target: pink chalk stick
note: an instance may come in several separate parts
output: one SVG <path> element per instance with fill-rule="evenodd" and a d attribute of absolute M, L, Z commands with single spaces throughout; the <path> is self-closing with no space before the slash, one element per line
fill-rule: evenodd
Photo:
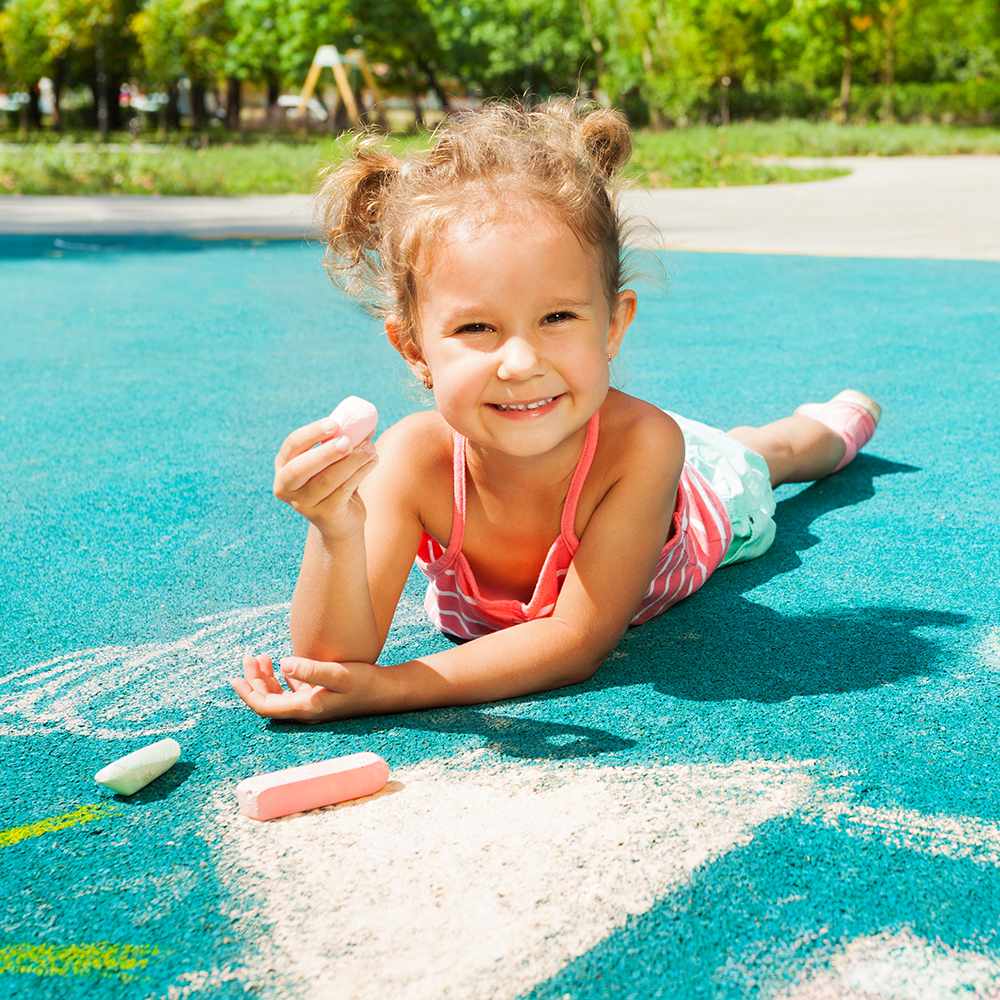
<path fill-rule="evenodd" d="M 356 396 L 349 396 L 340 403 L 331 414 L 330 419 L 336 422 L 342 435 L 349 437 L 352 448 L 358 447 L 369 435 L 374 429 L 378 421 L 378 413 L 376 407 L 369 402 Z"/>
<path fill-rule="evenodd" d="M 373 794 L 386 784 L 389 774 L 388 764 L 373 752 L 362 752 L 255 776 L 239 782 L 236 793 L 241 811 L 249 817 L 259 820 L 267 820 Z"/>

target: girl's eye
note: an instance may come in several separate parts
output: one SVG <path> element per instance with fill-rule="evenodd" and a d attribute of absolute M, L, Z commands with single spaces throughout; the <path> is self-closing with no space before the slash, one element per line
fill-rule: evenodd
<path fill-rule="evenodd" d="M 457 330 L 457 333 L 480 334 L 490 332 L 491 327 L 483 323 L 470 323 L 464 325 Z"/>
<path fill-rule="evenodd" d="M 544 318 L 543 322 L 546 324 L 561 323 L 575 318 L 575 314 L 567 311 L 562 311 L 549 314 Z"/>

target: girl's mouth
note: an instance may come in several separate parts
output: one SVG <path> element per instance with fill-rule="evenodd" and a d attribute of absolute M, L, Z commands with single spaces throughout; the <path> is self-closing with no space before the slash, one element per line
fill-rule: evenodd
<path fill-rule="evenodd" d="M 528 411 L 537 409 L 551 404 L 557 397 L 549 397 L 544 399 L 533 401 L 528 403 L 510 404 L 493 404 L 495 408 L 503 412 L 522 411 Z"/>

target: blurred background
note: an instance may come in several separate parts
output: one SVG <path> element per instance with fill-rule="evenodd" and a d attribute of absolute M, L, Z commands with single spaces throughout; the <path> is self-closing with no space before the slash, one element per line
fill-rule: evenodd
<path fill-rule="evenodd" d="M 1000 0 L 376 0 L 0 0 L 0 193 L 105 190 L 170 193 L 243 193 L 243 189 L 180 180 L 165 163 L 80 166 L 75 162 L 36 164 L 12 157 L 16 143 L 116 142 L 179 145 L 189 148 L 277 142 L 287 147 L 365 126 L 418 135 L 439 120 L 496 95 L 538 101 L 556 93 L 573 94 L 622 109 L 636 128 L 650 133 L 789 120 L 847 127 L 877 123 L 978 128 L 997 136 L 1000 113 Z M 926 138 L 902 148 L 868 148 L 856 141 L 792 142 L 786 129 L 783 140 L 747 148 L 753 154 L 982 151 L 982 137 L 968 146 L 937 148 Z M 289 181 L 280 154 L 271 171 L 284 174 L 280 183 L 258 164 L 247 191 L 308 190 L 315 178 L 316 158 L 306 160 L 301 177 Z M 677 186 L 708 181 L 648 160 L 644 168 L 653 185 Z M 718 164 L 727 151 L 715 137 L 709 161 Z M 710 183 L 728 180 L 715 169 Z"/>

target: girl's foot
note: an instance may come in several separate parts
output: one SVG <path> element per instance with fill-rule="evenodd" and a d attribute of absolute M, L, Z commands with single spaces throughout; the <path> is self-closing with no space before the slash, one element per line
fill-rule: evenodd
<path fill-rule="evenodd" d="M 859 451 L 873 436 L 881 416 L 881 407 L 869 397 L 855 390 L 844 390 L 826 403 L 809 403 L 801 405 L 795 410 L 795 414 L 816 420 L 835 432 L 845 441 L 845 454 L 833 472 L 837 472 L 852 461 Z"/>

